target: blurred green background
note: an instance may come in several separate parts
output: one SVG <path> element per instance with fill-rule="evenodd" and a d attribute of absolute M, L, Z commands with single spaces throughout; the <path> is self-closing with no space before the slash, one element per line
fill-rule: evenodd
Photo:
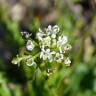
<path fill-rule="evenodd" d="M 0 0 L 0 96 L 96 96 L 96 0 Z M 46 79 L 40 74 L 40 70 L 37 71 L 35 75 L 32 71 L 33 69 L 30 67 L 26 68 L 22 66 L 18 67 L 17 65 L 13 65 L 11 62 L 12 58 L 14 58 L 20 51 L 20 50 L 24 45 L 25 44 L 20 33 L 22 31 L 28 31 L 30 34 L 32 31 L 32 37 L 34 40 L 35 32 L 38 32 L 39 27 L 43 28 L 48 26 L 49 24 L 54 25 L 56 24 L 60 26 L 62 33 L 66 34 L 69 38 L 70 44 L 71 42 L 72 48 L 71 55 L 70 55 L 72 62 L 71 66 L 67 68 L 62 68 L 57 72 L 53 74 L 50 78 L 46 78 Z"/>

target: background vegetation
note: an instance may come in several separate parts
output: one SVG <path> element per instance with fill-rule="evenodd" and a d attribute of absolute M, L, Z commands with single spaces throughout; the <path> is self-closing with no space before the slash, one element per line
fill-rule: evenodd
<path fill-rule="evenodd" d="M 0 0 L 0 96 L 96 96 L 96 0 Z M 71 57 L 72 62 L 71 66 L 67 68 L 63 68 L 63 67 L 57 72 L 50 76 L 50 78 L 44 78 L 41 73 L 40 75 L 40 70 L 38 70 L 34 75 L 33 70 L 31 67 L 23 66 L 22 65 L 19 67 L 16 65 L 11 64 L 11 62 L 12 58 L 16 56 L 24 45 L 24 41 L 20 33 L 22 31 L 28 31 L 30 34 L 32 31 L 32 37 L 34 40 L 34 36 L 35 32 L 38 32 L 38 28 L 41 27 L 43 28 L 49 25 L 49 24 L 53 25 L 57 24 L 61 27 L 62 33 L 66 34 L 69 38 L 70 42 L 72 46 Z"/>

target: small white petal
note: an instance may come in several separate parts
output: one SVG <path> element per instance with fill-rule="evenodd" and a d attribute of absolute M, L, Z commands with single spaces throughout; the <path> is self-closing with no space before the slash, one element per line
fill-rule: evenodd
<path fill-rule="evenodd" d="M 56 34 L 52 34 L 51 36 L 52 38 L 56 38 Z"/>
<path fill-rule="evenodd" d="M 56 61 L 60 63 L 60 61 L 61 63 L 64 58 L 63 54 L 57 53 L 56 54 Z"/>
<path fill-rule="evenodd" d="M 62 48 L 68 41 L 68 40 L 67 36 L 61 35 L 63 36 L 59 36 L 58 38 L 57 45 L 58 48 Z"/>
<path fill-rule="evenodd" d="M 52 26 L 50 24 L 48 27 L 48 30 L 51 30 L 52 28 Z"/>
<path fill-rule="evenodd" d="M 49 53 L 50 53 L 50 49 L 46 49 L 46 52 Z"/>
<path fill-rule="evenodd" d="M 42 45 L 46 46 L 50 46 L 51 44 L 51 39 L 48 35 L 47 37 L 43 38 L 41 44 L 42 42 Z"/>
<path fill-rule="evenodd" d="M 40 33 L 36 33 L 38 34 L 36 35 L 38 40 L 41 40 L 42 41 L 44 36 L 46 36 L 46 34 L 39 32 Z"/>
<path fill-rule="evenodd" d="M 54 51 L 51 52 L 52 56 L 53 55 L 57 53 Z"/>
<path fill-rule="evenodd" d="M 21 35 L 26 37 L 24 38 L 29 38 L 32 34 L 33 33 L 29 33 L 25 31 L 20 33 L 22 34 Z"/>
<path fill-rule="evenodd" d="M 68 45 L 65 45 L 64 50 L 66 51 L 71 50 L 72 46 L 70 44 L 66 44 Z"/>
<path fill-rule="evenodd" d="M 26 49 L 29 51 L 32 51 L 33 50 L 35 46 L 31 40 L 28 40 L 26 45 Z"/>
<path fill-rule="evenodd" d="M 58 25 L 54 25 L 56 26 L 53 26 L 53 31 L 57 33 L 58 33 L 60 29 Z"/>
<path fill-rule="evenodd" d="M 71 60 L 67 57 L 64 62 L 66 65 L 66 66 L 70 66 L 71 62 Z"/>
<path fill-rule="evenodd" d="M 42 32 L 41 28 L 39 28 L 39 32 Z"/>

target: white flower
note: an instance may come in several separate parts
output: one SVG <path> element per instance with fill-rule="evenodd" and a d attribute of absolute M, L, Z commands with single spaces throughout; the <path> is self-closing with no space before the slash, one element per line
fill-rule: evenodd
<path fill-rule="evenodd" d="M 46 34 L 39 32 L 41 33 L 37 33 L 37 36 L 38 40 L 42 40 L 44 35 Z"/>
<path fill-rule="evenodd" d="M 51 36 L 51 38 L 56 38 L 56 34 L 54 33 L 52 33 Z"/>
<path fill-rule="evenodd" d="M 64 62 L 66 66 L 70 66 L 71 62 L 71 61 L 68 56 L 64 61 Z"/>
<path fill-rule="evenodd" d="M 35 46 L 31 40 L 28 40 L 26 45 L 26 49 L 29 51 L 32 51 L 33 50 Z"/>
<path fill-rule="evenodd" d="M 29 38 L 32 34 L 33 33 L 29 34 L 29 33 L 25 35 L 25 38 Z"/>
<path fill-rule="evenodd" d="M 33 33 L 29 33 L 25 31 L 20 33 L 22 34 L 20 35 L 24 36 L 26 36 L 24 37 L 28 39 L 32 34 Z"/>
<path fill-rule="evenodd" d="M 53 30 L 56 34 L 57 33 L 61 30 L 60 29 L 58 25 L 54 25 L 56 26 L 53 26 Z"/>
<path fill-rule="evenodd" d="M 56 38 L 56 35 L 59 31 L 59 27 L 56 25 L 52 27 L 53 26 L 49 25 L 46 32 L 48 33 L 46 34 L 51 36 L 51 38 Z"/>
<path fill-rule="evenodd" d="M 57 46 L 58 48 L 64 46 L 68 41 L 68 40 L 67 36 L 63 35 L 58 37 Z"/>
<path fill-rule="evenodd" d="M 71 50 L 72 46 L 70 44 L 66 44 L 64 47 L 64 51 L 66 51 Z"/>
<path fill-rule="evenodd" d="M 50 24 L 46 30 L 48 36 L 49 35 L 50 35 L 52 30 L 52 26 Z"/>
<path fill-rule="evenodd" d="M 25 33 L 26 34 L 28 33 L 26 31 L 22 32 L 21 33 L 22 37 Z"/>
<path fill-rule="evenodd" d="M 36 34 L 38 35 L 36 35 L 38 40 L 42 40 L 45 35 L 46 37 L 46 35 L 39 27 L 39 32 Z"/>
<path fill-rule="evenodd" d="M 68 41 L 68 40 L 67 36 L 63 35 L 62 35 L 58 37 L 57 45 L 57 49 L 58 47 L 61 54 L 62 53 L 64 52 L 65 53 L 64 47 L 65 45 Z M 63 50 L 62 51 L 62 49 L 63 49 Z"/>
<path fill-rule="evenodd" d="M 36 62 L 34 62 L 33 58 L 29 58 L 26 60 L 26 64 L 27 66 L 31 66 L 36 65 Z"/>
<path fill-rule="evenodd" d="M 44 61 L 45 60 L 49 57 L 50 53 L 50 49 L 46 49 L 46 50 L 42 48 L 42 50 L 40 54 L 40 59 L 41 57 Z"/>
<path fill-rule="evenodd" d="M 72 46 L 70 44 L 66 44 L 63 46 L 59 47 L 60 54 L 61 53 L 67 53 L 65 52 L 71 50 Z"/>
<path fill-rule="evenodd" d="M 50 46 L 51 44 L 51 39 L 48 35 L 47 37 L 43 38 L 41 42 L 42 45 L 46 46 Z"/>
<path fill-rule="evenodd" d="M 43 46 L 42 49 L 42 50 L 40 54 L 40 58 L 44 59 L 42 60 L 47 60 L 48 58 L 49 62 L 52 62 L 53 60 L 53 56 L 51 55 L 55 54 L 55 51 L 50 52 L 50 49 L 46 49 L 46 51 Z"/>
<path fill-rule="evenodd" d="M 59 53 L 56 53 L 56 61 L 60 63 L 61 63 L 64 58 L 63 54 Z"/>

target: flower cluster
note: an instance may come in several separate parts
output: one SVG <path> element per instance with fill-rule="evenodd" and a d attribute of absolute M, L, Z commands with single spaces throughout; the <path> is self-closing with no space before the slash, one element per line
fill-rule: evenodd
<path fill-rule="evenodd" d="M 42 64 L 42 61 L 44 64 L 44 61 L 46 66 L 46 62 L 51 64 L 51 63 L 55 62 L 56 63 L 61 63 L 67 65 L 65 66 L 70 66 L 71 62 L 71 61 L 68 56 L 68 54 L 71 48 L 72 48 L 70 44 L 68 42 L 68 37 L 66 36 L 61 32 L 60 31 L 59 25 L 58 27 L 57 25 L 53 26 L 49 25 L 48 27 L 43 30 L 42 31 L 39 27 L 39 32 L 37 32 L 35 40 L 33 40 L 29 37 L 33 34 L 29 34 L 28 32 L 21 32 L 22 36 L 26 38 L 27 41 L 25 47 L 26 51 L 28 51 L 28 54 L 23 54 L 23 56 L 18 55 L 17 58 L 13 59 L 12 63 L 16 64 L 20 64 L 21 61 L 24 61 L 26 65 L 30 66 L 34 66 L 34 65 L 38 67 L 37 64 L 37 56 Z M 48 71 L 49 73 L 49 70 Z"/>
<path fill-rule="evenodd" d="M 48 28 L 45 29 L 45 31 L 42 31 L 40 28 L 39 31 L 37 34 L 37 38 L 39 41 L 40 49 L 41 47 L 40 58 L 43 60 L 48 60 L 50 62 L 55 61 L 59 63 L 63 63 L 67 65 L 68 66 L 70 66 L 71 60 L 70 62 L 69 56 L 68 58 L 65 54 L 72 48 L 70 44 L 68 44 L 68 37 L 62 34 L 60 34 L 60 30 L 59 26 L 56 25 L 52 27 L 53 26 L 49 25 Z"/>

